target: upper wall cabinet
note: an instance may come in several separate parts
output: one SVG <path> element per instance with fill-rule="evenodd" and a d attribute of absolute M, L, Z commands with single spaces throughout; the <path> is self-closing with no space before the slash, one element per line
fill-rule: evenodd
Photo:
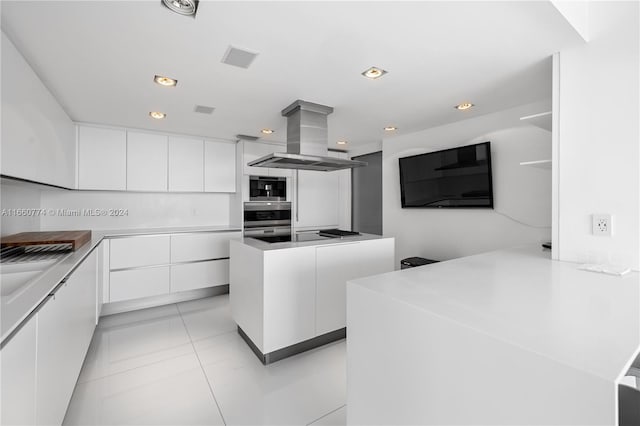
<path fill-rule="evenodd" d="M 1 134 L 2 146 L 1 173 L 4 175 L 67 188 L 75 188 L 76 153 L 75 148 L 75 128 L 73 123 L 53 96 L 38 77 L 9 39 L 2 32 L 1 43 L 1 60 L 2 64 L 1 83 Z"/>
<path fill-rule="evenodd" d="M 125 130 L 78 126 L 78 189 L 97 190 L 126 190 L 127 184 L 126 180 L 127 164 L 127 146 L 126 134 Z"/>
<path fill-rule="evenodd" d="M 254 142 L 244 142 L 243 163 L 244 175 L 274 176 L 287 177 L 291 177 L 293 174 L 291 170 L 287 169 L 257 167 L 247 166 L 247 163 L 274 152 L 286 152 L 286 146 Z"/>
<path fill-rule="evenodd" d="M 204 189 L 204 176 L 203 141 L 201 140 L 177 137 L 169 137 L 169 167 L 168 169 L 169 181 L 168 185 L 169 191 L 184 192 L 202 192 Z"/>
<path fill-rule="evenodd" d="M 206 141 L 204 143 L 204 192 L 236 192 L 236 144 L 231 144 Z"/>
<path fill-rule="evenodd" d="M 167 136 L 156 134 L 150 134 L 134 132 L 127 132 L 127 171 L 126 178 L 128 191 L 167 191 L 168 185 L 168 140 Z"/>

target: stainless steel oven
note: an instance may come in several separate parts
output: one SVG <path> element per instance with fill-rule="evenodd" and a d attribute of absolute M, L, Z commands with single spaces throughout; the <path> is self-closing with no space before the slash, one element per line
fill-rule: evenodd
<path fill-rule="evenodd" d="M 262 239 L 267 238 L 278 242 L 291 240 L 291 202 L 244 202 L 244 236 Z"/>
<path fill-rule="evenodd" d="M 287 183 L 285 177 L 255 176 L 250 176 L 249 181 L 249 201 L 286 201 L 287 191 Z"/>

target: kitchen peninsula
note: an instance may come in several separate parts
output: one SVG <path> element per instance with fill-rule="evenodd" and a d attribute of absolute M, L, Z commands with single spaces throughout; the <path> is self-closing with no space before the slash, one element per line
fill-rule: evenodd
<path fill-rule="evenodd" d="M 486 253 L 348 282 L 349 342 L 348 357 L 348 424 L 394 424 L 591 425 L 618 424 L 618 384 L 640 352 L 640 275 L 635 271 L 621 277 L 582 271 L 577 263 L 552 261 L 549 253 L 536 245 Z"/>
<path fill-rule="evenodd" d="M 367 234 L 340 238 L 327 238 L 319 240 L 269 243 L 252 238 L 230 241 L 230 298 L 233 319 L 238 326 L 238 331 L 263 363 L 267 364 L 297 353 L 344 337 L 346 332 L 346 284 L 347 280 L 393 271 L 394 267 L 394 239 Z"/>

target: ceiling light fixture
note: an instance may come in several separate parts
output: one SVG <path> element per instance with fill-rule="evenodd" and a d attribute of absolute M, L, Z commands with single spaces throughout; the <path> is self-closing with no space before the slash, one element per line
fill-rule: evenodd
<path fill-rule="evenodd" d="M 197 9 L 199 0 L 162 0 L 162 4 L 166 7 L 172 11 L 182 15 L 189 16 L 195 16 Z"/>
<path fill-rule="evenodd" d="M 390 132 L 393 131 L 397 130 L 397 127 L 393 126 L 386 126 L 385 128 L 384 126 L 384 131 Z"/>
<path fill-rule="evenodd" d="M 274 130 L 266 128 L 265 128 L 261 130 L 261 133 L 269 135 L 267 134 L 273 134 L 274 132 Z"/>
<path fill-rule="evenodd" d="M 346 145 L 348 142 L 345 140 L 340 140 L 336 142 L 338 145 Z"/>
<path fill-rule="evenodd" d="M 150 112 L 149 111 L 149 116 L 157 120 L 164 119 L 166 116 L 166 114 L 162 112 L 154 111 Z"/>
<path fill-rule="evenodd" d="M 475 105 L 469 102 L 465 102 L 454 106 L 455 109 L 463 111 L 471 108 Z"/>
<path fill-rule="evenodd" d="M 168 87 L 172 87 L 176 86 L 178 81 L 175 79 L 168 77 L 158 75 L 154 75 L 154 82 L 162 86 Z"/>
<path fill-rule="evenodd" d="M 388 72 L 380 68 L 374 67 L 370 67 L 370 68 L 361 73 L 364 77 L 371 79 L 376 79 L 383 76 L 383 75 L 387 73 Z"/>

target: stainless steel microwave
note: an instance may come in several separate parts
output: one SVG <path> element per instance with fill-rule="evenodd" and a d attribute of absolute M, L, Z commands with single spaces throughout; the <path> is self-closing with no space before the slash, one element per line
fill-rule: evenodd
<path fill-rule="evenodd" d="M 287 193 L 287 183 L 285 177 L 255 176 L 250 176 L 249 183 L 249 201 L 286 201 Z"/>

